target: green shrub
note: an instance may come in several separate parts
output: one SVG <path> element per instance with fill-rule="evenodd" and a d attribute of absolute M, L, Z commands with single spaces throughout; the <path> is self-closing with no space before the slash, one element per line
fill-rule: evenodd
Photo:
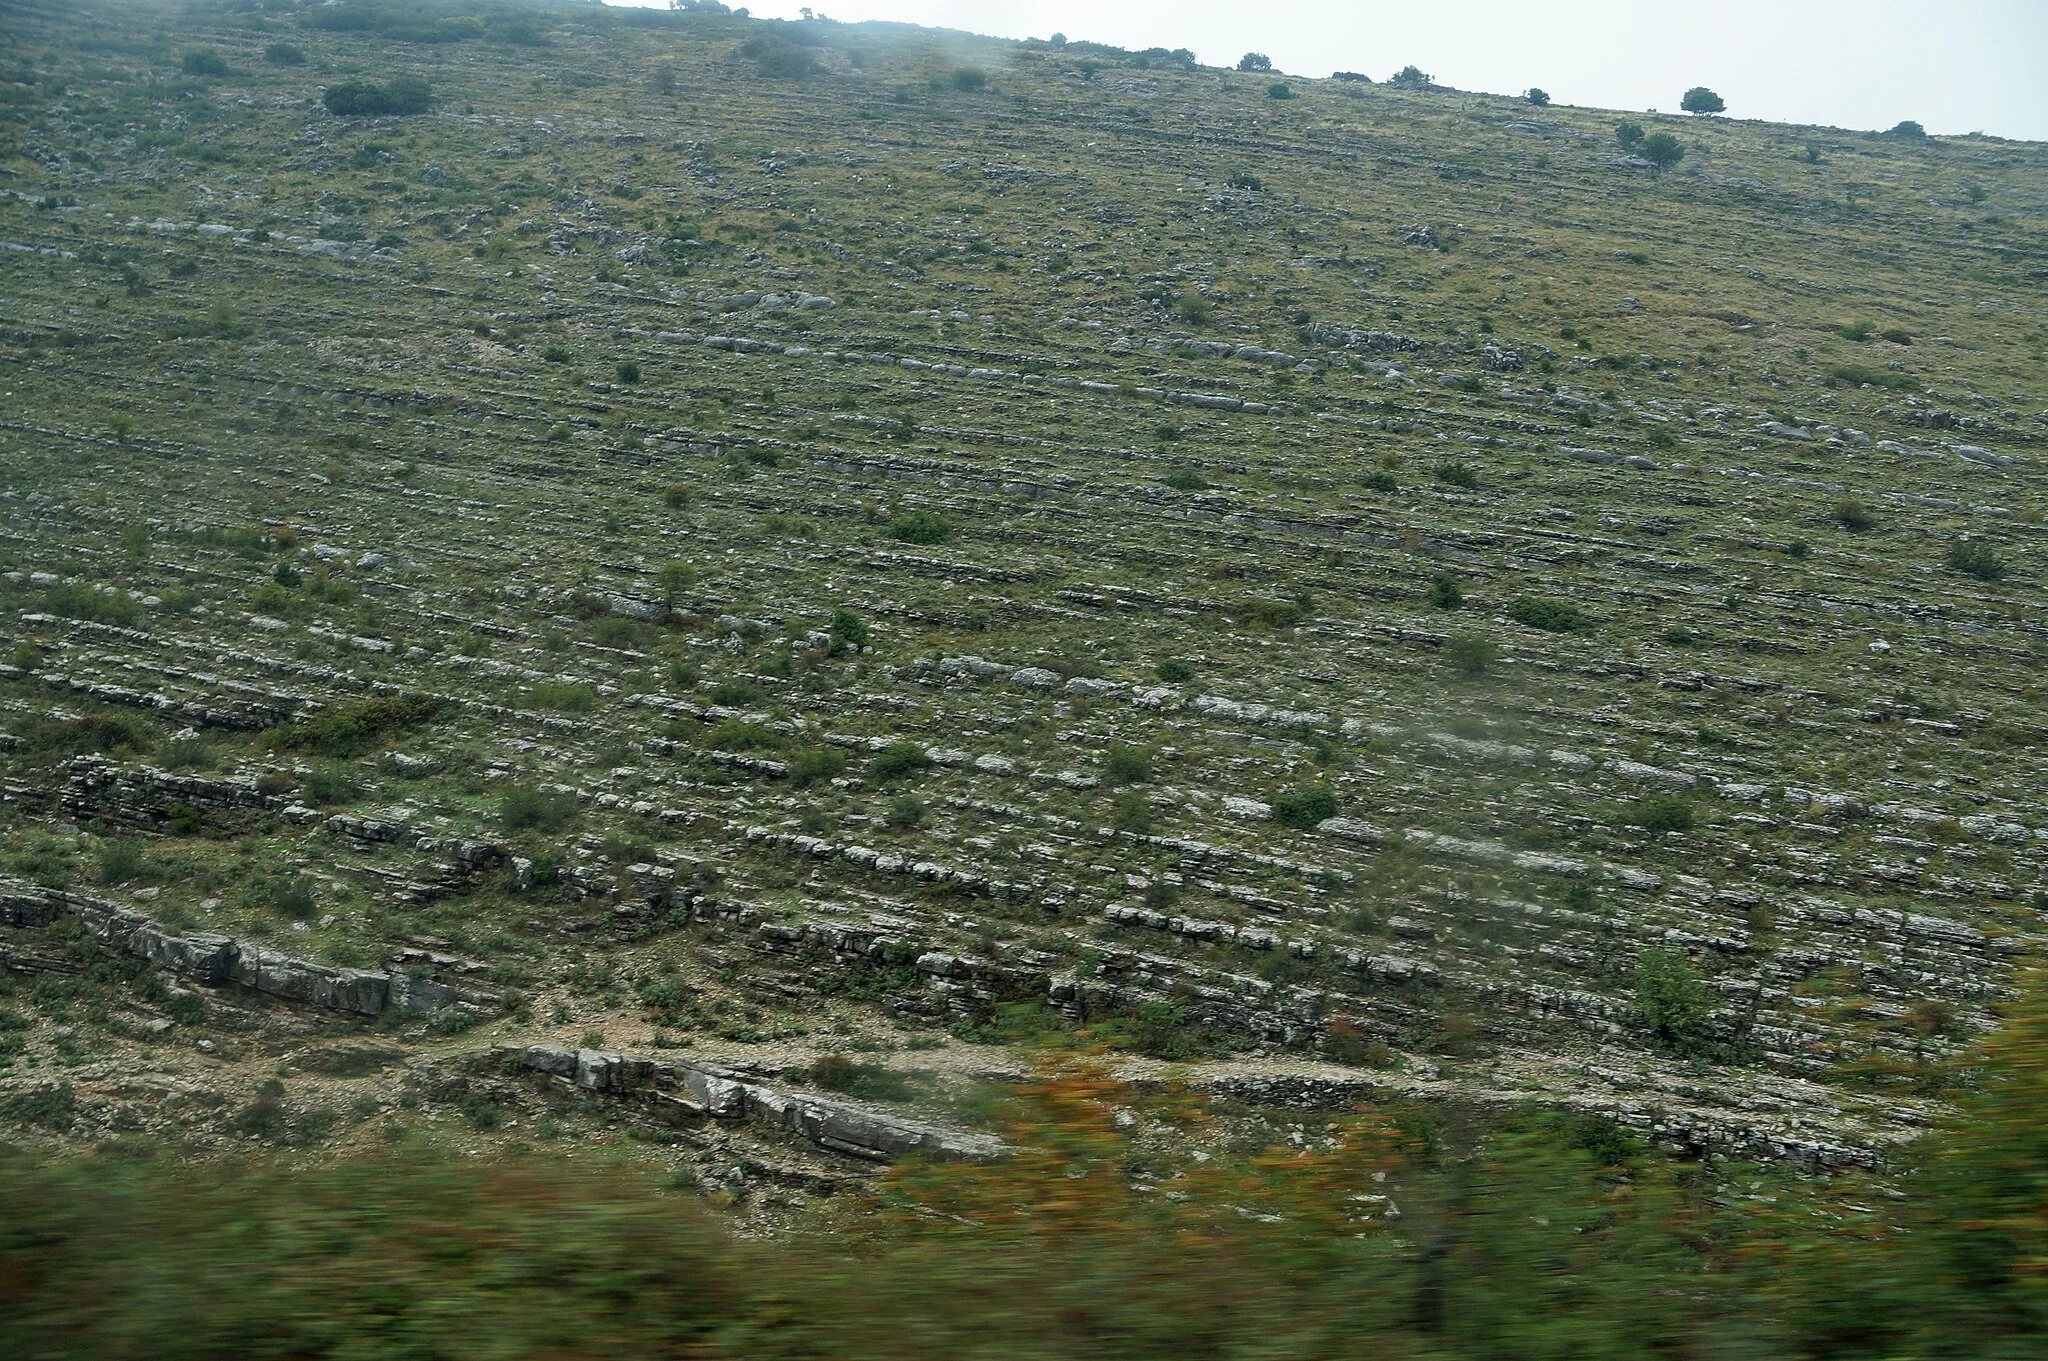
<path fill-rule="evenodd" d="M 313 764 L 301 779 L 298 788 L 301 797 L 314 807 L 334 807 L 355 803 L 363 797 L 363 787 L 351 765 L 328 761 Z"/>
<path fill-rule="evenodd" d="M 534 702 L 544 708 L 566 713 L 589 713 L 595 709 L 598 697 L 594 689 L 587 684 L 568 682 L 542 681 L 534 684 L 532 694 Z"/>
<path fill-rule="evenodd" d="M 1461 608 L 1464 602 L 1464 596 L 1454 576 L 1445 570 L 1433 575 L 1430 594 L 1430 603 L 1436 609 L 1449 611 Z"/>
<path fill-rule="evenodd" d="M 1869 386 L 1893 390 L 1908 390 L 1916 385 L 1911 375 L 1859 364 L 1831 365 L 1825 376 L 1830 385 L 1852 387 Z"/>
<path fill-rule="evenodd" d="M 927 810 L 922 802 L 911 796 L 902 796 L 893 801 L 883 815 L 884 825 L 892 830 L 903 831 L 914 829 L 923 823 Z"/>
<path fill-rule="evenodd" d="M 1669 1046 L 1684 1048 L 1698 1043 L 1705 1035 L 1718 997 L 1680 953 L 1659 948 L 1649 948 L 1637 953 L 1634 974 L 1638 1018 Z"/>
<path fill-rule="evenodd" d="M 788 762 L 791 777 L 797 785 L 804 786 L 828 781 L 841 775 L 847 765 L 844 756 L 838 751 L 828 748 L 808 748 L 792 754 Z"/>
<path fill-rule="evenodd" d="M 54 761 L 87 754 L 144 755 L 155 746 L 156 732 L 143 722 L 125 715 L 109 713 L 88 715 L 69 719 L 38 718 L 29 723 L 20 733 L 23 754 L 40 761 Z"/>
<path fill-rule="evenodd" d="M 1118 798 L 1112 810 L 1111 825 L 1114 830 L 1136 836 L 1150 836 L 1153 826 L 1153 811 L 1150 799 L 1144 793 L 1133 790 L 1125 793 Z"/>
<path fill-rule="evenodd" d="M 1290 629 L 1304 622 L 1312 613 L 1312 602 L 1303 595 L 1291 600 L 1249 599 L 1240 608 L 1240 613 L 1249 622 L 1273 629 Z"/>
<path fill-rule="evenodd" d="M 864 648 L 870 645 L 871 633 L 868 624 L 852 611 L 844 607 L 839 607 L 833 612 L 828 629 L 832 641 L 829 649 L 835 654 L 845 651 Z"/>
<path fill-rule="evenodd" d="M 1454 674 L 1466 679 L 1476 679 L 1487 674 L 1498 661 L 1499 647 L 1491 640 L 1474 634 L 1461 634 L 1450 637 L 1445 644 L 1443 655 L 1447 664 Z"/>
<path fill-rule="evenodd" d="M 1326 786 L 1311 786 L 1277 795 L 1272 802 L 1274 818 L 1284 825 L 1299 829 L 1313 829 L 1322 822 L 1337 815 L 1338 805 L 1334 791 Z"/>
<path fill-rule="evenodd" d="M 1168 473 L 1163 480 L 1168 487 L 1187 492 L 1206 490 L 1210 485 L 1195 468 L 1182 466 L 1175 468 Z"/>
<path fill-rule="evenodd" d="M 986 72 L 971 68 L 960 68 L 952 73 L 951 82 L 955 89 L 965 92 L 974 93 L 982 91 L 988 85 L 988 76 Z"/>
<path fill-rule="evenodd" d="M 712 729 L 707 738 L 708 744 L 716 749 L 741 752 L 780 750 L 784 744 L 784 738 L 778 733 L 761 725 L 738 719 L 731 719 L 720 723 Z"/>
<path fill-rule="evenodd" d="M 946 543 L 952 536 L 953 526 L 941 515 L 931 510 L 914 510 L 894 517 L 887 523 L 886 530 L 891 537 L 903 542 L 921 545 L 936 545 Z"/>
<path fill-rule="evenodd" d="M 501 821 L 507 829 L 558 832 L 572 824 L 580 815 L 580 804 L 575 794 L 567 791 L 545 791 L 524 787 L 514 787 L 501 798 L 499 814 Z"/>
<path fill-rule="evenodd" d="M 724 707 L 741 707 L 754 704 L 763 698 L 764 693 L 760 686 L 749 680 L 733 678 L 721 681 L 712 687 L 709 696 L 714 704 Z"/>
<path fill-rule="evenodd" d="M 1151 758 L 1147 752 L 1139 748 L 1123 744 L 1112 744 L 1104 757 L 1104 773 L 1112 783 L 1123 784 L 1146 783 L 1152 778 Z"/>
<path fill-rule="evenodd" d="M 1989 544 L 1972 540 L 1958 540 L 1950 545 L 1945 560 L 1949 569 L 1986 582 L 2002 579 L 2008 571 L 2004 561 Z"/>
<path fill-rule="evenodd" d="M 1285 82 L 1274 82 L 1267 87 L 1268 97 L 1275 100 L 1290 100 L 1295 97 L 1290 85 Z"/>
<path fill-rule="evenodd" d="M 1476 469 L 1460 461 L 1445 461 L 1437 465 L 1432 472 L 1437 480 L 1448 485 L 1464 489 L 1475 489 L 1478 485 L 1479 479 Z"/>
<path fill-rule="evenodd" d="M 47 1086 L 41 1086 L 0 1096 L 0 1119 L 62 1132 L 70 1131 L 77 1114 L 77 1101 L 71 1084 L 61 1082 Z"/>
<path fill-rule="evenodd" d="M 1172 1061 L 1202 1057 L 1216 1048 L 1213 1038 L 1187 1018 L 1184 1003 L 1163 1001 L 1143 1002 L 1126 1018 L 1110 1029 L 1110 1037 L 1120 1046 L 1150 1057 Z"/>
<path fill-rule="evenodd" d="M 230 72 L 225 59 L 219 52 L 211 49 L 196 49 L 183 54 L 181 65 L 183 74 L 194 77 L 224 77 Z"/>
<path fill-rule="evenodd" d="M 1879 333 L 1881 338 L 1889 342 L 1903 346 L 1911 346 L 1913 338 L 1909 332 L 1900 328 L 1888 328 Z"/>
<path fill-rule="evenodd" d="M 1868 505 L 1858 498 L 1850 497 L 1838 501 L 1833 510 L 1833 517 L 1843 528 L 1855 531 L 1869 530 L 1875 523 L 1874 515 Z"/>
<path fill-rule="evenodd" d="M 323 93 L 322 102 L 329 111 L 338 116 L 402 116 L 423 114 L 430 110 L 434 101 L 428 83 L 415 77 L 397 77 L 384 84 L 362 81 L 352 81 L 329 87 Z"/>
<path fill-rule="evenodd" d="M 1652 795 L 1639 803 L 1628 815 L 1627 822 L 1653 834 L 1689 831 L 1696 825 L 1695 809 L 1688 800 L 1676 795 Z"/>
<path fill-rule="evenodd" d="M 304 51 L 296 46 L 284 43 L 273 43 L 266 47 L 264 56 L 267 63 L 282 66 L 295 66 L 304 65 L 307 59 Z"/>
<path fill-rule="evenodd" d="M 1640 145 L 1645 139 L 1644 129 L 1637 123 L 1625 121 L 1616 126 L 1616 139 L 1623 147 L 1632 149 Z"/>
<path fill-rule="evenodd" d="M 1916 120 L 1903 120 L 1880 135 L 1891 139 L 1921 141 L 1926 140 L 1927 134 L 1923 125 Z"/>
<path fill-rule="evenodd" d="M 1876 324 L 1866 321 L 1844 324 L 1837 328 L 1837 334 L 1847 340 L 1860 343 L 1869 339 L 1877 330 Z"/>
<path fill-rule="evenodd" d="M 1391 493 L 1398 490 L 1398 483 L 1391 471 L 1379 469 L 1365 475 L 1360 482 L 1361 487 L 1368 490 Z"/>
<path fill-rule="evenodd" d="M 803 47 L 777 35 L 772 34 L 749 39 L 738 48 L 739 55 L 754 60 L 761 74 L 784 79 L 803 79 L 820 69 L 815 57 Z"/>
<path fill-rule="evenodd" d="M 1554 633 L 1568 633 L 1584 631 L 1592 628 L 1592 621 L 1576 604 L 1552 598 L 1523 596 L 1510 601 L 1505 611 L 1509 617 L 1526 626 Z"/>
<path fill-rule="evenodd" d="M 99 882 L 105 886 L 114 886 L 141 878 L 145 872 L 145 859 L 140 845 L 135 841 L 123 839 L 106 842 L 101 848 L 98 857 Z"/>
<path fill-rule="evenodd" d="M 1657 132 L 1645 138 L 1638 148 L 1638 154 L 1650 162 L 1660 171 L 1667 170 L 1682 160 L 1686 150 L 1674 135 L 1664 132 Z"/>
<path fill-rule="evenodd" d="M 1186 683 L 1194 678 L 1194 670 L 1186 663 L 1178 660 L 1168 659 L 1158 663 L 1155 668 L 1155 674 L 1160 681 L 1171 683 Z"/>
<path fill-rule="evenodd" d="M 44 607 L 47 612 L 65 617 L 124 627 L 131 627 L 141 621 L 142 607 L 139 601 L 124 592 L 105 592 L 81 583 L 64 583 L 49 589 L 44 596 Z"/>
<path fill-rule="evenodd" d="M 807 1074 L 812 1085 L 859 1099 L 896 1102 L 909 1100 L 916 1095 L 916 1085 L 909 1076 L 874 1062 L 852 1060 L 843 1055 L 829 1054 L 820 1057 L 811 1064 Z"/>
<path fill-rule="evenodd" d="M 441 699 L 429 695 L 409 694 L 345 703 L 321 716 L 294 721 L 276 729 L 276 745 L 288 750 L 305 750 L 336 758 L 358 757 L 376 750 L 396 736 L 436 720 L 446 708 Z"/>
<path fill-rule="evenodd" d="M 1726 105 L 1722 97 L 1707 87 L 1701 86 L 1688 89 L 1681 98 L 1681 109 L 1685 112 L 1695 114 L 1717 114 L 1725 111 Z"/>
<path fill-rule="evenodd" d="M 311 920 L 317 912 L 318 904 L 311 879 L 304 875 L 276 880 L 268 893 L 268 907 L 289 920 L 302 922 Z"/>
<path fill-rule="evenodd" d="M 900 741 L 883 748 L 874 754 L 868 764 L 868 775 L 876 781 L 890 781 L 912 773 L 929 769 L 933 763 L 925 749 L 914 742 Z"/>
<path fill-rule="evenodd" d="M 641 372 L 636 362 L 628 360 L 618 362 L 615 368 L 615 374 L 619 383 L 626 385 L 635 385 L 639 383 L 641 376 Z"/>

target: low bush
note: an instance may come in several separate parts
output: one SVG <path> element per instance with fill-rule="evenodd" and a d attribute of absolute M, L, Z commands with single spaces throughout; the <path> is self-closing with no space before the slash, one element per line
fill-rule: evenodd
<path fill-rule="evenodd" d="M 1911 375 L 1859 364 L 1832 365 L 1826 372 L 1826 380 L 1831 386 L 1846 387 L 1868 386 L 1892 390 L 1910 389 L 1917 384 Z"/>
<path fill-rule="evenodd" d="M 845 756 L 832 748 L 808 748 L 793 754 L 788 761 L 791 778 L 799 787 L 828 781 L 843 774 L 846 766 Z"/>
<path fill-rule="evenodd" d="M 835 655 L 848 651 L 861 649 L 871 645 L 871 631 L 869 625 L 851 610 L 844 607 L 835 608 L 828 627 L 831 642 L 829 650 Z"/>
<path fill-rule="evenodd" d="M 1153 811 L 1150 799 L 1144 793 L 1134 790 L 1125 793 L 1118 798 L 1111 812 L 1111 826 L 1114 830 L 1136 836 L 1146 836 L 1151 834 L 1153 827 Z"/>
<path fill-rule="evenodd" d="M 1466 679 L 1476 679 L 1487 674 L 1498 661 L 1499 648 L 1492 640 L 1473 634 L 1452 635 L 1447 641 L 1443 653 L 1446 664 L 1454 674 Z"/>
<path fill-rule="evenodd" d="M 575 794 L 567 791 L 545 791 L 524 787 L 516 787 L 505 794 L 500 803 L 499 819 L 509 830 L 533 830 L 558 833 L 573 823 L 580 815 L 580 804 Z"/>
<path fill-rule="evenodd" d="M 49 589 L 44 596 L 44 607 L 47 612 L 65 617 L 130 628 L 141 621 L 143 610 L 139 601 L 122 591 L 103 591 L 81 583 L 64 583 Z"/>
<path fill-rule="evenodd" d="M 140 720 L 122 714 L 106 713 L 66 719 L 40 718 L 29 723 L 19 734 L 22 753 L 36 761 L 55 761 L 86 754 L 139 755 L 150 752 L 156 744 L 156 731 Z"/>
<path fill-rule="evenodd" d="M 540 707 L 564 713 L 589 713 L 595 709 L 598 695 L 590 685 L 570 682 L 540 681 L 532 687 L 533 700 Z"/>
<path fill-rule="evenodd" d="M 905 741 L 892 744 L 875 753 L 868 762 L 868 775 L 876 781 L 891 781 L 909 774 L 929 769 L 934 764 L 923 747 L 911 742 Z"/>
<path fill-rule="evenodd" d="M 323 93 L 322 102 L 331 114 L 347 117 L 419 115 L 430 111 L 434 102 L 429 84 L 415 77 L 397 77 L 384 84 L 362 81 L 352 81 L 328 87 Z"/>
<path fill-rule="evenodd" d="M 874 1062 L 853 1060 L 843 1055 L 827 1054 L 811 1063 L 807 1075 L 812 1084 L 826 1090 L 861 1099 L 894 1102 L 907 1101 L 916 1095 L 917 1085 L 910 1076 Z"/>
<path fill-rule="evenodd" d="M 716 725 L 707 736 L 707 743 L 715 749 L 735 752 L 772 751 L 780 750 L 785 744 L 785 739 L 777 732 L 759 724 L 737 719 L 730 719 Z"/>
<path fill-rule="evenodd" d="M 1104 774 L 1112 783 L 1121 784 L 1146 783 L 1152 778 L 1151 758 L 1147 752 L 1137 747 L 1114 743 L 1108 750 L 1104 759 Z"/>
<path fill-rule="evenodd" d="M 2003 579 L 2007 572 L 2007 567 L 2003 559 L 1991 546 L 1980 541 L 1960 540 L 1950 544 L 1945 560 L 1950 570 L 1987 582 Z"/>
<path fill-rule="evenodd" d="M 397 736 L 436 720 L 446 708 L 441 699 L 428 695 L 410 694 L 349 702 L 316 717 L 297 720 L 276 729 L 274 741 L 285 750 L 303 750 L 338 758 L 358 757 L 376 750 Z"/>
<path fill-rule="evenodd" d="M 1703 1040 L 1718 997 L 1681 954 L 1658 947 L 1639 951 L 1634 970 L 1637 1013 L 1641 1021 L 1669 1046 L 1684 1048 Z"/>
<path fill-rule="evenodd" d="M 927 510 L 915 510 L 893 517 L 885 527 L 889 536 L 902 542 L 928 546 L 942 544 L 952 538 L 953 526 L 941 514 Z"/>
<path fill-rule="evenodd" d="M 1326 786 L 1311 786 L 1279 794 L 1272 802 L 1274 819 L 1286 826 L 1305 830 L 1312 829 L 1327 819 L 1337 815 L 1338 805 L 1334 792 Z"/>
<path fill-rule="evenodd" d="M 1289 600 L 1251 599 L 1242 604 L 1241 615 L 1250 622 L 1271 629 L 1290 629 L 1304 622 L 1312 612 L 1312 602 L 1304 596 Z"/>
<path fill-rule="evenodd" d="M 821 69 L 814 55 L 806 48 L 774 34 L 749 39 L 738 47 L 738 55 L 754 61 L 761 74 L 782 79 L 802 79 Z"/>
<path fill-rule="evenodd" d="M 1691 803 L 1678 795 L 1652 795 L 1639 803 L 1627 816 L 1628 822 L 1652 834 L 1689 831 L 1696 825 L 1695 811 Z"/>
<path fill-rule="evenodd" d="M 1593 622 L 1576 604 L 1552 598 L 1523 596 L 1510 601 L 1505 611 L 1510 618 L 1526 626 L 1553 633 L 1570 633 L 1589 630 Z"/>

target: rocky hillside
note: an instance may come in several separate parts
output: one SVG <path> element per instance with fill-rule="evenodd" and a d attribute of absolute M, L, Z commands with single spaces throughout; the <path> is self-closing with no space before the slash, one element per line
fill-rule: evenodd
<path fill-rule="evenodd" d="M 1484 1107 L 1539 1100 L 1600 1112 L 1685 1150 L 1872 1165 L 1941 1110 L 1949 1059 L 1982 1030 L 2043 928 L 2042 455 L 2048 436 L 2048 157 L 2040 146 L 1533 106 L 1519 98 L 1205 68 L 1178 53 L 561 4 L 29 3 L 0 25 L 0 746 L 0 1119 L 14 1135 L 81 1142 L 137 1130 L 196 1149 L 370 1139 L 415 1123 L 640 1142 L 719 1185 L 819 1186 L 910 1147 L 979 1149 L 978 1111 L 1034 1045 L 1108 1044 L 1137 1076 L 1173 1073 L 1267 1111 L 1389 1093 Z M 1664 132 L 1683 154 L 1664 170 L 1635 152 Z"/>

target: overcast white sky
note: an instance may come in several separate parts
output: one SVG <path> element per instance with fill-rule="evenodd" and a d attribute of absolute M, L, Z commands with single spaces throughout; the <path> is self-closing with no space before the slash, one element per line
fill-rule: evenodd
<path fill-rule="evenodd" d="M 1362 71 L 1378 81 L 1410 62 L 1457 88 L 1505 93 L 1540 85 L 1558 102 L 1618 109 L 1675 111 L 1684 88 L 1704 83 L 1726 98 L 1731 116 L 1870 129 L 1914 118 L 1936 133 L 1984 132 L 2048 141 L 2048 0 L 1664 0 L 1659 4 L 1606 0 L 1306 0 L 1260 4 L 1231 0 L 815 0 L 813 8 L 841 21 L 887 19 L 1014 38 L 1065 35 L 1128 47 L 1188 47 L 1207 65 L 1231 64 L 1247 50 L 1262 51 L 1285 73 L 1320 78 L 1335 69 Z M 756 16 L 796 18 L 801 5 L 783 0 L 746 0 Z M 664 7 L 667 0 L 613 0 Z"/>

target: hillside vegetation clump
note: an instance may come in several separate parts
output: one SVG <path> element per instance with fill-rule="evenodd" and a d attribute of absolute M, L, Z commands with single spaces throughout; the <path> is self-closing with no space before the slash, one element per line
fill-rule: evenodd
<path fill-rule="evenodd" d="M 400 116 L 424 114 L 432 108 L 433 100 L 429 85 L 417 77 L 397 77 L 387 82 L 350 81 L 328 87 L 322 94 L 322 102 L 331 113 L 345 117 Z"/>

